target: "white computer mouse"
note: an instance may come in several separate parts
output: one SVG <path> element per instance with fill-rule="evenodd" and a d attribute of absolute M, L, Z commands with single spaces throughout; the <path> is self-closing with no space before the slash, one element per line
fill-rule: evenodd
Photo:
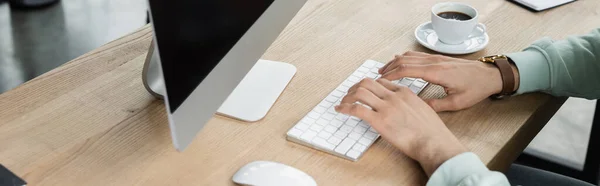
<path fill-rule="evenodd" d="M 255 161 L 247 164 L 238 170 L 234 175 L 232 179 L 235 183 L 243 185 L 262 186 L 315 186 L 317 185 L 313 178 L 307 174 L 293 167 L 283 164 L 275 162 L 265 161 Z"/>

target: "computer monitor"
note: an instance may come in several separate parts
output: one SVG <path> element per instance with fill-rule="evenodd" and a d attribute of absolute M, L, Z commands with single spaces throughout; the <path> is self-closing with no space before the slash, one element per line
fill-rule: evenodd
<path fill-rule="evenodd" d="M 145 84 L 164 96 L 174 146 L 180 151 L 186 148 L 218 109 L 225 114 L 242 119 L 254 109 L 242 110 L 264 102 L 252 102 L 255 97 L 271 97 L 279 90 L 274 90 L 269 86 L 262 85 L 263 81 L 267 81 L 265 74 L 276 70 L 280 67 L 288 72 L 287 80 L 279 92 L 281 92 L 295 71 L 295 67 L 286 64 L 264 61 L 255 66 L 258 60 L 307 0 L 149 0 L 152 23 L 154 28 L 155 54 L 159 62 L 153 67 L 149 65 L 156 72 L 144 72 L 145 76 L 150 75 L 163 76 L 154 81 Z M 260 109 L 265 110 L 265 106 L 260 106 Z M 248 120 L 256 120 L 250 116 Z"/>

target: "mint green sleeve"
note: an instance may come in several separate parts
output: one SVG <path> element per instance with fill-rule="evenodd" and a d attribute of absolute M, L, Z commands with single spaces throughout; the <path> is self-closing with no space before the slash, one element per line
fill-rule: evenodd
<path fill-rule="evenodd" d="M 521 94 L 529 92 L 541 91 L 556 96 L 571 96 L 592 99 L 600 98 L 600 28 L 586 35 L 578 36 L 571 36 L 564 40 L 554 41 L 548 38 L 544 38 L 537 41 L 523 51 L 506 55 L 513 60 L 519 72 L 520 78 L 520 84 L 516 94 Z"/>
<path fill-rule="evenodd" d="M 465 152 L 454 157 L 446 161 L 434 171 L 427 183 L 427 186 L 510 186 L 510 185 L 505 175 L 499 172 L 489 170 L 481 161 L 478 156 L 471 152 Z"/>

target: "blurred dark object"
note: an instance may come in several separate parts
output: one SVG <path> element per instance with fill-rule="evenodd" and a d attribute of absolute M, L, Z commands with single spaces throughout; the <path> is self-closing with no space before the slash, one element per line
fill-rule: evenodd
<path fill-rule="evenodd" d="M 585 159 L 583 170 L 578 170 L 553 162 L 524 153 L 521 154 L 514 163 L 549 171 L 574 178 L 596 185 L 600 184 L 600 104 L 597 102 L 590 135 L 589 142 Z"/>
<path fill-rule="evenodd" d="M 27 183 L 12 172 L 2 165 L 0 163 L 0 186 L 25 186 L 26 184 Z"/>
<path fill-rule="evenodd" d="M 0 4 L 1 4 L 7 1 L 8 0 L 0 0 Z"/>
<path fill-rule="evenodd" d="M 60 1 L 61 0 L 9 0 L 10 5 L 12 8 L 25 9 L 40 8 L 48 6 L 56 3 Z M 0 1 L 4 1 L 2 0 L 0 0 Z"/>

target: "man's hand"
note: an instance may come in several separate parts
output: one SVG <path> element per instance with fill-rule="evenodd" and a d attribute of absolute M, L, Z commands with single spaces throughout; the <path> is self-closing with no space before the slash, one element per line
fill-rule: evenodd
<path fill-rule="evenodd" d="M 350 88 L 347 95 L 343 98 L 340 105 L 336 107 L 336 111 L 346 114 L 358 117 L 369 123 L 374 129 L 380 133 L 383 138 L 392 144 L 408 156 L 418 161 L 429 176 L 445 161 L 467 150 L 448 129 L 438 116 L 437 113 L 407 87 L 399 86 L 385 79 L 380 79 L 376 81 L 371 79 L 364 79 L 359 83 Z M 355 102 L 359 102 L 372 108 L 370 109 Z"/>
<path fill-rule="evenodd" d="M 436 112 L 461 110 L 470 107 L 494 94 L 501 92 L 502 88 L 502 79 L 498 68 L 493 65 L 476 61 L 449 57 L 418 52 L 413 52 L 409 51 L 402 55 L 398 55 L 386 65 L 380 69 L 379 73 L 382 74 L 382 78 L 390 80 L 396 80 L 405 77 L 421 78 L 431 83 L 443 86 L 448 96 L 442 99 L 437 99 L 425 100 Z M 514 90 L 518 88 L 518 71 L 513 67 L 515 74 L 516 86 Z"/>

